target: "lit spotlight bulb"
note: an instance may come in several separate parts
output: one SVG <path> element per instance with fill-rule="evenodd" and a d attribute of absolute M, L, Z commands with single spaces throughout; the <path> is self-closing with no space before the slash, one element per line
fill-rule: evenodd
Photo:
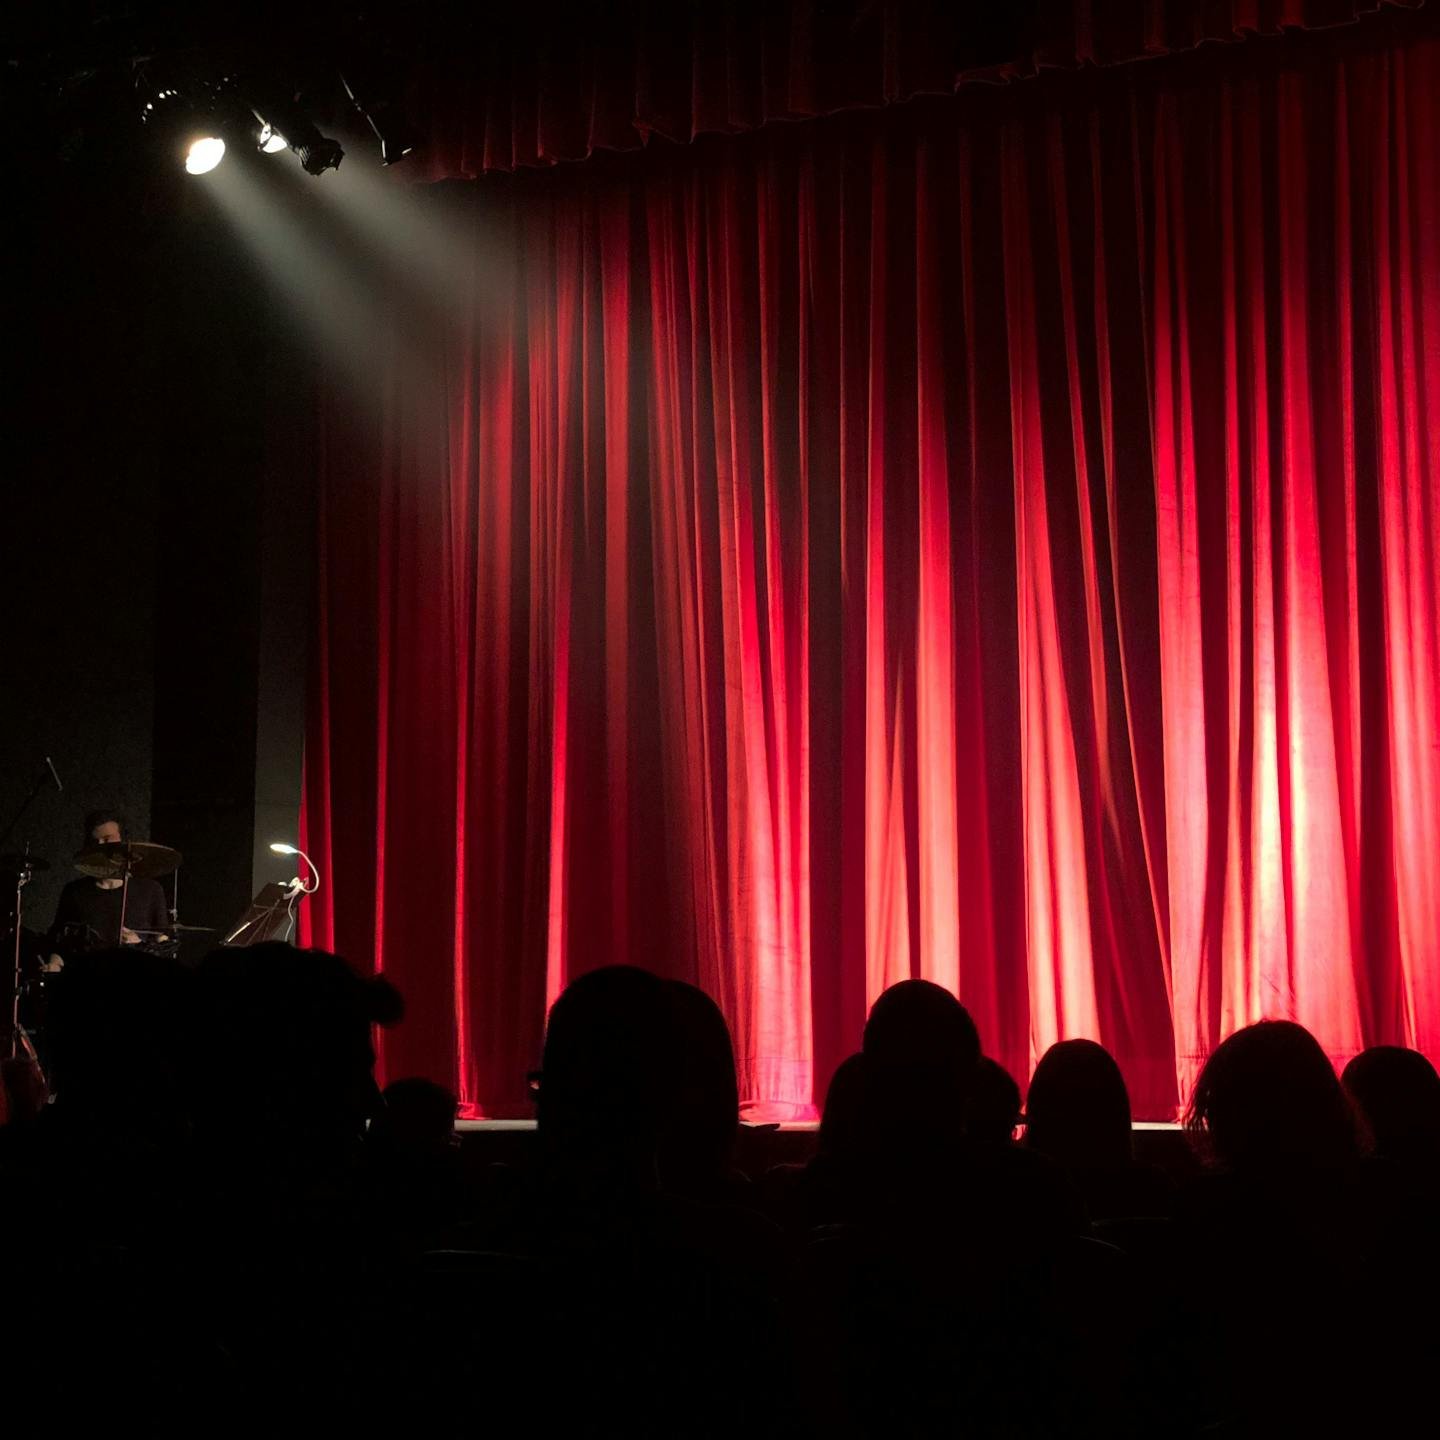
<path fill-rule="evenodd" d="M 268 124 L 264 124 L 259 135 L 259 147 L 265 154 L 274 154 L 279 153 L 289 148 L 286 139 Z"/>
<path fill-rule="evenodd" d="M 185 166 L 188 173 L 196 175 L 207 173 L 219 165 L 225 154 L 225 142 L 220 137 L 206 136 L 192 142 L 186 155 Z"/>
<path fill-rule="evenodd" d="M 293 855 L 301 853 L 295 847 L 283 842 L 272 842 L 269 847 L 272 852 L 283 855 Z"/>

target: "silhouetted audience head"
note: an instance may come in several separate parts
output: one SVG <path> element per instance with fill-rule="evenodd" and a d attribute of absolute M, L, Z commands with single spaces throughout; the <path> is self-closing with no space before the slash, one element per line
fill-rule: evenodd
<path fill-rule="evenodd" d="M 825 1096 L 818 1136 L 818 1150 L 820 1154 L 830 1156 L 855 1154 L 863 1133 L 866 1111 L 866 1060 L 863 1053 L 856 1052 L 842 1061 L 833 1074 Z"/>
<path fill-rule="evenodd" d="M 130 949 L 94 952 L 76 957 L 48 987 L 47 1041 L 50 1083 L 62 1112 L 112 1129 L 183 1124 L 191 1107 L 187 1055 L 191 1031 L 192 975 L 174 958 Z"/>
<path fill-rule="evenodd" d="M 980 1056 L 979 1034 L 967 1010 L 953 994 L 937 984 L 921 979 L 912 979 L 890 986 L 874 1003 L 864 1029 L 862 1049 L 875 1071 L 907 1076 L 917 1084 L 942 1087 L 948 1093 L 963 1095 L 969 1093 Z"/>
<path fill-rule="evenodd" d="M 379 1092 L 373 1077 L 372 1025 L 395 1023 L 403 1009 L 397 990 L 381 975 L 363 976 L 337 955 L 276 942 L 247 947 L 218 949 L 204 960 L 196 973 L 197 1001 L 195 1048 L 201 1118 L 218 1134 L 235 1133 L 299 1152 L 309 1145 L 359 1138 L 365 1122 L 379 1106 Z"/>
<path fill-rule="evenodd" d="M 983 1055 L 978 1062 L 968 1109 L 967 1132 L 973 1141 L 984 1146 L 1004 1146 L 1011 1142 L 1020 1117 L 1021 1101 L 1019 1086 L 1013 1077 L 999 1062 Z"/>
<path fill-rule="evenodd" d="M 409 1077 L 390 1083 L 382 1093 L 382 1103 L 371 1119 L 368 1138 L 372 1144 L 397 1156 L 418 1158 L 446 1154 L 453 1146 L 458 1105 L 455 1095 L 444 1086 L 420 1077 Z"/>
<path fill-rule="evenodd" d="M 1359 1154 L 1353 1113 L 1331 1063 L 1313 1036 L 1304 1027 L 1289 1021 L 1261 1021 L 1232 1034 L 1209 1057 L 1196 1084 L 1186 1115 L 1186 1128 L 1213 1161 L 1236 1172 L 1331 1169 L 1345 1165 Z"/>
<path fill-rule="evenodd" d="M 1072 1039 L 1053 1044 L 1040 1060 L 1031 1079 L 1025 1106 L 1025 1146 L 1043 1154 L 1070 1170 L 1123 1168 L 1132 1161 L 1131 1106 L 1123 1075 L 1112 1056 L 1099 1043 L 1086 1039 Z"/>
<path fill-rule="evenodd" d="M 613 966 L 597 969 L 574 980 L 557 999 L 549 1014 L 537 1093 L 537 1120 L 541 1141 L 550 1161 L 583 1170 L 623 1170 L 638 1180 L 648 1168 L 651 1180 L 677 1074 L 676 1008 L 663 980 L 634 966 Z"/>
<path fill-rule="evenodd" d="M 863 1032 L 862 1051 L 865 1058 L 864 1122 L 867 1165 L 876 1175 L 885 1169 L 926 1170 L 942 1155 L 963 1142 L 969 1101 L 980 1055 L 979 1035 L 969 1014 L 951 992 L 931 982 L 913 978 L 890 987 L 875 1001 Z"/>
<path fill-rule="evenodd" d="M 695 986 L 678 980 L 663 981 L 674 1017 L 676 1058 L 669 1084 L 668 1108 L 661 1154 L 661 1177 L 668 1189 L 698 1194 L 726 1181 L 730 1175 L 739 1122 L 739 1095 L 732 1039 L 724 1017 L 715 1001 Z"/>
<path fill-rule="evenodd" d="M 1342 1084 L 1358 1108 L 1377 1155 L 1405 1162 L 1440 1163 L 1440 1078 L 1431 1062 L 1418 1051 L 1388 1045 L 1375 1046 L 1350 1060 L 1342 1075 Z"/>

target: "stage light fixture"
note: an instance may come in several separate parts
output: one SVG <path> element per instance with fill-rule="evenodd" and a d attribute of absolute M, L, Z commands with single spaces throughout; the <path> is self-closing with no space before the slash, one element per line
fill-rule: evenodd
<path fill-rule="evenodd" d="M 187 172 L 193 175 L 205 174 L 216 168 L 224 157 L 226 147 L 223 138 L 211 135 L 199 137 L 191 142 L 186 153 L 185 166 Z"/>
<path fill-rule="evenodd" d="M 266 91 L 249 98 L 251 112 L 261 126 L 259 144 L 266 153 L 277 153 L 282 145 L 294 151 L 306 173 L 317 176 L 329 169 L 338 168 L 344 156 L 343 146 L 322 134 L 295 100 L 288 95 Z"/>
<path fill-rule="evenodd" d="M 225 139 L 233 106 L 228 77 L 212 78 L 194 75 L 180 67 L 180 74 L 167 75 L 157 83 L 144 71 L 136 81 L 146 96 L 140 116 L 146 131 L 192 175 L 203 175 L 217 168 L 227 152 Z"/>
<path fill-rule="evenodd" d="M 300 160 L 304 171 L 313 176 L 320 176 L 326 169 L 338 168 L 344 156 L 344 149 L 336 140 L 318 134 L 310 144 L 292 146 Z"/>

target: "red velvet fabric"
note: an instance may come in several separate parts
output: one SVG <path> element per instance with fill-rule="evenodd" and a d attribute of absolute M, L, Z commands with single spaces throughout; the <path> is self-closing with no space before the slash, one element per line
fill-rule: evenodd
<path fill-rule="evenodd" d="M 1440 1054 L 1440 295 L 1440 42 L 1391 49 L 1208 69 L 1130 67 L 1120 79 L 988 92 L 980 105 L 941 101 L 547 173 L 492 177 L 459 193 L 391 192 L 465 230 L 437 318 L 420 302 L 417 247 L 353 304 L 385 307 L 363 359 L 384 377 L 381 400 L 359 413 L 337 392 L 327 422 L 304 830 L 323 877 L 307 936 L 389 971 L 409 996 L 410 1018 L 381 1039 L 385 1075 L 425 1073 L 457 1085 L 469 1113 L 522 1114 L 548 1002 L 574 973 L 627 959 L 700 982 L 725 1007 L 752 1115 L 805 1115 L 885 984 L 923 974 L 959 991 L 989 1049 L 1020 1077 L 1054 1039 L 1091 1035 L 1120 1058 L 1142 1117 L 1170 1117 L 1209 1048 L 1262 1015 L 1299 1018 L 1339 1063 L 1371 1041 L 1401 1041 Z"/>
<path fill-rule="evenodd" d="M 451 14 L 428 35 L 419 29 L 420 58 L 410 72 L 406 107 L 430 139 L 427 148 L 405 164 L 409 175 L 433 180 L 584 158 L 599 150 L 634 150 L 652 136 L 685 142 L 705 133 L 740 133 L 776 120 L 794 120 L 951 92 L 970 82 L 1003 82 L 1055 67 L 1106 66 L 1188 50 L 1202 44 L 1347 24 L 1385 8 L 1416 8 L 1423 0 L 1019 0 L 966 4 L 935 0 L 647 0 L 632 5 L 579 5 L 557 15 L 553 6 L 475 8 L 468 33 Z"/>

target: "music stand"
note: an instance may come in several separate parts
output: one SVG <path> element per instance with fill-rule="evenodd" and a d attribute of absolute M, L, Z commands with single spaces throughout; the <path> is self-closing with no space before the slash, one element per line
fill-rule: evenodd
<path fill-rule="evenodd" d="M 242 947 L 279 939 L 287 939 L 294 918 L 293 911 L 294 902 L 304 892 L 291 883 L 269 882 L 260 889 L 221 943 L 225 946 Z"/>

